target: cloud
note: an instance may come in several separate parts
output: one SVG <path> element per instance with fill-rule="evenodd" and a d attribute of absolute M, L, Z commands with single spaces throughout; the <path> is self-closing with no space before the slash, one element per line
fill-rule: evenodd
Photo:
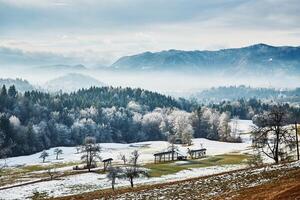
<path fill-rule="evenodd" d="M 260 27 L 281 27 L 288 28 L 299 27 L 298 23 L 300 14 L 300 6 L 297 0 L 280 1 L 278 0 L 254 0 L 250 1 L 244 0 L 229 0 L 225 1 L 217 0 L 208 1 L 188 0 L 174 0 L 170 1 L 152 0 L 89 0 L 85 1 L 81 0 L 46 0 L 42 1 L 36 0 L 0 0 L 0 25 L 5 28 L 25 28 L 25 27 L 49 29 L 70 29 L 74 30 L 87 29 L 95 29 L 99 30 L 107 28 L 116 29 L 150 25 L 157 24 L 170 24 L 185 22 L 206 23 L 207 21 L 215 25 L 225 26 L 229 25 L 237 27 L 247 28 Z"/>
<path fill-rule="evenodd" d="M 66 1 L 52 1 L 48 0 L 44 1 L 31 0 L 11 1 L 4 1 L 0 1 L 1 9 L 0 11 L 1 15 L 0 25 L 8 28 L 31 27 L 50 29 L 66 28 L 79 29 L 86 28 L 99 29 L 108 27 L 113 28 L 150 25 L 155 24 L 174 23 L 183 21 L 198 20 L 205 20 L 240 4 L 245 1 L 235 1 L 229 0 L 224 5 L 221 0 L 207 1 L 196 1 L 174 0 L 170 1 L 150 0 L 127 0 L 123 1 L 117 0 L 104 0 L 98 1 L 94 0 L 82 1 L 84 0 Z"/>
<path fill-rule="evenodd" d="M 200 49 L 216 49 L 222 47 L 237 47 L 262 42 L 274 45 L 300 45 L 296 33 L 300 33 L 300 5 L 297 0 L 225 0 L 212 0 L 208 1 L 190 0 L 56 0 L 0 0 L 0 45 L 32 52 L 50 52 L 56 54 L 78 56 L 85 61 L 111 63 L 120 56 L 137 53 L 144 51 L 157 51 L 165 49 L 181 49 L 185 50 Z"/>
<path fill-rule="evenodd" d="M 75 58 L 70 57 L 59 54 L 56 54 L 48 52 L 32 52 L 24 51 L 20 49 L 14 49 L 6 47 L 1 47 L 0 45 L 0 63 L 3 64 L 11 64 L 18 65 L 16 64 L 29 65 L 37 65 L 58 64 L 62 63 L 67 64 L 77 64 L 78 60 Z"/>

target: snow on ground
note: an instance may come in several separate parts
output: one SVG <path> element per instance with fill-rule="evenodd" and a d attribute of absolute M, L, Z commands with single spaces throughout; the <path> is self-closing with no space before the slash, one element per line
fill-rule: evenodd
<path fill-rule="evenodd" d="M 85 174 L 74 175 L 62 178 L 61 180 L 55 180 L 37 183 L 29 185 L 22 186 L 14 188 L 2 190 L 0 194 L 0 199 L 10 200 L 17 199 L 24 199 L 31 196 L 35 191 L 42 192 L 46 192 L 51 196 L 55 197 L 81 193 L 95 190 L 100 189 L 110 188 L 111 184 L 104 174 L 88 173 L 83 173 Z M 242 165 L 228 165 L 226 166 L 221 166 L 202 168 L 195 168 L 188 170 L 184 170 L 177 173 L 154 178 L 139 178 L 135 180 L 135 184 L 147 184 L 160 183 L 179 180 L 196 177 L 211 175 L 224 172 L 242 168 Z M 129 182 L 122 179 L 117 181 L 116 187 L 125 186 L 129 186 Z"/>
<path fill-rule="evenodd" d="M 237 120 L 237 128 L 239 133 L 247 133 L 251 132 L 253 126 L 255 126 L 252 121 L 253 120 Z M 231 127 L 233 125 L 233 121 L 231 121 L 230 123 Z"/>
<path fill-rule="evenodd" d="M 255 127 L 255 126 L 252 121 L 253 120 L 237 120 L 236 129 L 237 127 L 237 134 L 241 137 L 243 142 L 246 143 L 251 143 L 251 140 L 250 133 L 253 127 Z M 230 124 L 232 130 L 233 130 L 234 124 L 234 120 L 231 120 L 229 124 Z"/>
<path fill-rule="evenodd" d="M 27 185 L 4 190 L 1 190 L 0 195 L 0 199 L 23 199 L 26 197 L 31 196 L 34 191 L 46 192 L 51 196 L 58 196 L 81 193 L 99 189 L 109 188 L 110 184 L 105 174 L 85 173 L 86 174 L 81 174 L 64 177 L 59 180 L 54 180 Z M 138 150 L 141 154 L 140 159 L 141 163 L 153 162 L 153 154 L 167 149 L 169 145 L 167 141 L 149 141 L 143 142 L 129 144 L 111 143 L 101 143 L 100 145 L 102 149 L 101 156 L 104 159 L 112 157 L 114 159 L 113 163 L 121 162 L 119 157 L 120 153 L 128 155 L 134 150 Z M 39 157 L 41 152 L 31 155 L 25 156 L 13 157 L 6 159 L 6 163 L 10 167 L 26 165 L 47 165 L 55 163 L 78 162 L 80 161 L 81 154 L 76 152 L 76 147 L 58 147 L 63 150 L 63 154 L 59 160 L 56 160 L 53 151 L 55 148 L 48 149 L 49 156 L 46 163 L 42 163 L 42 161 Z M 177 144 L 178 148 L 181 152 L 187 152 L 187 148 L 193 149 L 206 148 L 208 156 L 240 151 L 246 151 L 251 144 L 249 135 L 242 134 L 244 143 L 229 143 L 209 140 L 201 138 L 193 139 L 193 145 L 188 147 Z M 243 165 L 227 165 L 225 166 L 220 166 L 201 168 L 195 168 L 181 171 L 177 173 L 153 178 L 140 178 L 135 181 L 136 184 L 145 184 L 166 182 L 202 176 L 210 175 L 227 171 L 243 168 Z M 249 132 L 252 122 L 248 120 L 239 120 L 238 127 L 240 133 L 245 133 Z M 128 186 L 129 182 L 126 180 L 118 180 L 117 186 Z M 58 168 L 56 171 L 61 171 L 70 170 L 72 166 Z M 5 161 L 0 159 L 0 163 Z"/>
<path fill-rule="evenodd" d="M 153 154 L 167 149 L 169 145 L 167 141 L 146 141 L 148 142 L 143 142 L 127 144 L 115 143 L 101 143 L 100 145 L 102 149 L 101 156 L 104 159 L 112 157 L 115 161 L 120 160 L 119 157 L 120 153 L 128 155 L 134 150 L 138 150 L 142 154 L 141 158 L 141 162 L 153 162 Z M 53 152 L 55 148 L 53 148 L 46 151 L 51 155 L 47 158 L 45 163 L 42 163 L 42 161 L 39 157 L 41 152 L 34 154 L 26 156 L 11 157 L 6 159 L 7 165 L 11 167 L 13 166 L 32 165 L 47 165 L 55 163 L 72 162 L 76 162 L 80 161 L 81 154 L 76 154 L 76 147 L 58 147 L 63 150 L 63 155 L 60 155 L 61 159 L 55 160 L 56 156 Z M 241 136 L 244 142 L 245 143 L 230 143 L 215 141 L 210 140 L 201 138 L 193 139 L 193 145 L 188 148 L 192 149 L 197 149 L 202 147 L 207 149 L 207 155 L 212 155 L 223 154 L 235 151 L 242 151 L 246 149 L 251 143 L 249 134 L 242 134 Z M 238 120 L 238 127 L 239 133 L 248 133 L 253 125 L 252 120 Z M 187 147 L 183 147 L 180 145 L 178 145 L 180 151 L 185 152 L 187 151 Z M 0 163 L 3 163 L 5 161 L 0 159 Z"/>
<path fill-rule="evenodd" d="M 153 162 L 153 154 L 167 149 L 169 145 L 167 141 L 149 141 L 145 142 L 135 143 L 129 144 L 107 143 L 101 143 L 100 145 L 102 149 L 101 156 L 103 159 L 110 158 L 110 157 L 114 159 L 114 162 L 121 162 L 119 157 L 120 153 L 127 155 L 130 155 L 131 152 L 136 149 L 140 151 L 141 156 L 140 157 L 142 163 L 149 162 Z M 50 156 L 47 158 L 45 163 L 42 163 L 42 161 L 39 157 L 41 152 L 34 154 L 26 156 L 11 157 L 6 159 L 7 165 L 11 167 L 15 166 L 30 165 L 47 165 L 55 163 L 70 162 L 79 162 L 80 160 L 81 154 L 76 153 L 76 147 L 60 147 L 63 151 L 63 155 L 60 155 L 61 159 L 57 160 L 55 159 L 55 155 L 53 152 L 54 148 L 47 150 L 49 152 Z M 177 147 L 183 152 L 187 152 L 187 148 L 194 149 L 198 149 L 202 147 L 207 149 L 207 155 L 214 155 L 223 154 L 235 151 L 242 151 L 246 149 L 249 145 L 248 143 L 229 143 L 225 142 L 213 141 L 206 139 L 198 138 L 193 140 L 193 145 L 188 147 L 180 145 Z"/>
<path fill-rule="evenodd" d="M 24 199 L 27 197 L 31 196 L 34 191 L 47 192 L 51 196 L 55 197 L 81 193 L 100 189 L 111 188 L 110 182 L 104 174 L 86 173 L 84 174 L 74 175 L 62 178 L 61 180 L 55 180 L 37 183 L 29 185 L 3 190 L 1 191 L 0 195 L 0 199 L 10 200 L 17 199 Z M 202 168 L 195 168 L 181 171 L 177 173 L 154 178 L 139 178 L 134 180 L 134 184 L 148 184 L 161 183 L 180 180 L 217 174 L 230 171 L 244 168 L 246 166 L 240 165 L 226 165 L 222 166 L 217 166 Z M 259 173 L 263 171 L 283 170 L 293 168 L 300 168 L 300 162 L 298 161 L 293 163 L 276 165 L 254 170 L 250 169 L 232 174 L 226 174 L 222 175 L 224 178 L 232 176 L 238 176 L 238 174 Z M 125 186 L 129 186 L 129 181 L 121 179 L 123 180 L 117 180 L 116 187 Z"/>

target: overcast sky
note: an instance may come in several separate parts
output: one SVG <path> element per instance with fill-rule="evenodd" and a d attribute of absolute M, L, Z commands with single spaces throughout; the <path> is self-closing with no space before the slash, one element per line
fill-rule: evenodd
<path fill-rule="evenodd" d="M 207 49 L 212 50 L 231 47 L 239 47 L 257 43 L 265 43 L 273 45 L 285 45 L 300 46 L 300 5 L 299 0 L 210 0 L 116 0 L 0 0 L 0 47 L 19 49 L 25 52 L 44 52 L 79 57 L 88 61 L 104 64 L 109 64 L 119 57 L 125 55 L 129 55 L 145 51 L 157 51 L 169 49 L 196 50 L 202 50 Z"/>

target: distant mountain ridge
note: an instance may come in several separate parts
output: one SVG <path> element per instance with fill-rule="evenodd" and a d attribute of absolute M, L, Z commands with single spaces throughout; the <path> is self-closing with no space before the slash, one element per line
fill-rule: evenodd
<path fill-rule="evenodd" d="M 61 70 L 65 70 L 69 71 L 76 70 L 74 71 L 79 70 L 85 70 L 87 69 L 84 65 L 80 64 L 74 65 L 58 64 L 54 65 L 50 65 L 37 67 L 38 69 L 53 70 L 51 71 Z"/>
<path fill-rule="evenodd" d="M 110 66 L 115 69 L 138 70 L 177 70 L 200 71 L 212 71 L 217 70 L 225 72 L 243 71 L 248 72 L 257 72 L 261 73 L 279 71 L 300 73 L 300 47 L 281 46 L 279 47 L 272 46 L 265 44 L 258 44 L 241 48 L 224 49 L 215 51 L 198 51 L 200 50 L 191 51 L 171 50 L 152 53 L 153 52 L 147 52 L 135 55 L 122 57 Z"/>
<path fill-rule="evenodd" d="M 56 92 L 61 90 L 64 92 L 74 92 L 80 89 L 87 88 L 91 88 L 89 87 L 95 86 L 99 87 L 106 86 L 106 84 L 92 77 L 85 75 L 77 73 L 70 73 L 51 80 L 45 83 L 44 88 L 48 91 L 52 92 Z"/>

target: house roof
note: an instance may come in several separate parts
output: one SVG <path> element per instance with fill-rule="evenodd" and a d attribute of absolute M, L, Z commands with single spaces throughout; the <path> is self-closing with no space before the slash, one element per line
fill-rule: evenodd
<path fill-rule="evenodd" d="M 166 154 L 170 154 L 173 152 L 171 151 L 162 151 L 164 152 L 159 152 L 154 154 L 154 156 L 162 155 Z M 187 156 L 187 153 L 184 152 L 179 150 L 174 150 L 174 152 L 182 156 Z"/>
<path fill-rule="evenodd" d="M 173 152 L 171 151 L 162 151 L 164 152 L 159 152 L 154 154 L 154 156 L 156 156 L 166 154 L 171 154 Z"/>

